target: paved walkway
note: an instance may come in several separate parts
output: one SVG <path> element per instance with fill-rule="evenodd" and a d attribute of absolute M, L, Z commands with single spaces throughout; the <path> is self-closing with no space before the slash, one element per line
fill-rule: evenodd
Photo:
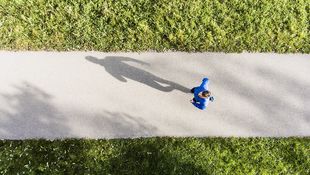
<path fill-rule="evenodd" d="M 157 136 L 310 136 L 310 55 L 294 54 L 285 55 L 269 54 L 231 54 L 199 53 L 193 54 L 176 52 L 170 53 L 111 53 L 89 52 L 1 52 L 0 53 L 0 139 L 46 138 L 50 139 L 71 137 L 102 138 L 142 137 Z M 200 111 L 189 102 L 193 95 L 188 93 L 190 88 L 199 85 L 204 76 L 209 76 L 210 82 L 209 87 L 216 99 L 208 106 L 206 111 Z"/>

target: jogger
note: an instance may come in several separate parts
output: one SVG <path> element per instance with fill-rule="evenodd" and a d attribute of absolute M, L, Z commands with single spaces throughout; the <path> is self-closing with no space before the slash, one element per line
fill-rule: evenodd
<path fill-rule="evenodd" d="M 208 101 L 213 101 L 214 99 L 215 98 L 211 96 L 211 92 L 208 90 L 208 86 L 209 80 L 208 78 L 204 78 L 202 81 L 201 85 L 197 87 L 192 88 L 190 92 L 194 94 L 194 98 L 191 101 L 192 104 L 198 108 L 202 110 L 206 109 L 207 104 L 208 106 Z"/>

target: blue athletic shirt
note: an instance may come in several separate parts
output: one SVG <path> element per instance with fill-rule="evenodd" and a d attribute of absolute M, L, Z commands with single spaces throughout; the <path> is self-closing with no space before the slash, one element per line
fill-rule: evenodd
<path fill-rule="evenodd" d="M 211 97 L 205 98 L 200 98 L 198 95 L 200 92 L 208 90 L 208 84 L 209 80 L 208 78 L 204 78 L 202 81 L 201 85 L 199 87 L 195 87 L 194 92 L 194 97 L 196 101 L 196 102 L 191 103 L 194 105 L 198 108 L 202 110 L 206 109 L 206 107 L 208 104 L 209 98 Z"/>

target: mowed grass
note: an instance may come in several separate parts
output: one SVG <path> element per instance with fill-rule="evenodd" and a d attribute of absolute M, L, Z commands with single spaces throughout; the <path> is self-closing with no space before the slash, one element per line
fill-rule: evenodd
<path fill-rule="evenodd" d="M 81 140 L 58 140 L 50 141 L 44 140 L 4 141 L 0 141 L 0 173 L 3 174 L 106 174 L 128 174 L 132 175 L 139 174 L 218 174 L 310 174 L 310 138 L 147 138 L 143 139 L 92 140 L 83 139 Z"/>
<path fill-rule="evenodd" d="M 290 52 L 310 53 L 309 16 L 310 0 L 193 0 L 189 1 L 183 0 L 136 0 L 132 1 L 124 0 L 96 0 L 92 1 L 86 0 L 0 0 L 0 49 L 5 50 L 86 50 L 109 51 L 146 51 L 150 50 L 163 51 L 169 50 L 188 51 L 204 51 L 237 52 L 245 51 L 256 52 L 276 52 L 281 53 Z"/>

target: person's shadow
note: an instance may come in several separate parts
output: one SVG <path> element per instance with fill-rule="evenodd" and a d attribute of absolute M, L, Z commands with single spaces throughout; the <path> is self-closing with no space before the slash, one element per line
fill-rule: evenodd
<path fill-rule="evenodd" d="M 87 56 L 86 59 L 87 60 L 93 63 L 98 64 L 104 67 L 108 73 L 109 73 L 114 77 L 120 81 L 125 82 L 127 82 L 126 78 L 134 80 L 164 92 L 169 92 L 175 89 L 181 91 L 185 93 L 190 93 L 190 89 L 187 88 L 178 84 L 161 78 L 155 75 L 143 70 L 130 65 L 126 63 L 126 61 L 130 61 L 138 63 L 142 65 L 148 65 L 149 67 L 149 64 L 132 58 L 127 57 L 113 56 L 108 56 L 103 59 L 99 59 L 91 56 Z M 158 83 L 162 83 L 168 86 L 164 86 Z"/>

